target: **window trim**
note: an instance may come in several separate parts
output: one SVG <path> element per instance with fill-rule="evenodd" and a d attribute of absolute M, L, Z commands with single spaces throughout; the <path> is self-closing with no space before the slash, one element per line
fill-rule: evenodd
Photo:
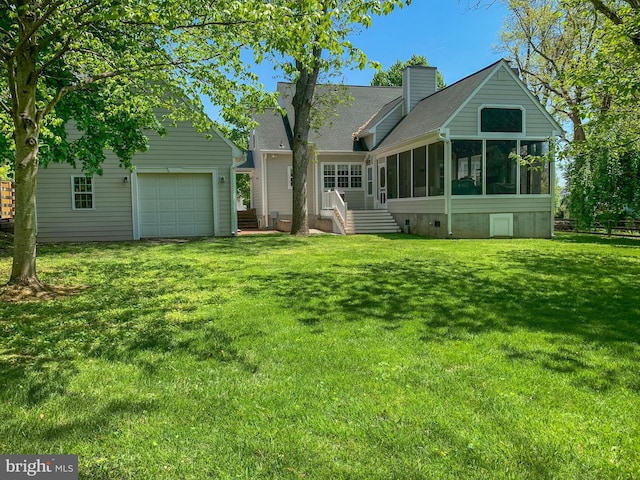
<path fill-rule="evenodd" d="M 344 161 L 340 162 L 323 162 L 321 165 L 321 180 L 322 190 L 325 191 L 338 188 L 342 190 L 361 191 L 366 191 L 366 166 L 363 162 Z M 338 184 L 338 178 L 345 176 L 337 174 L 339 173 L 338 166 L 346 165 L 349 169 L 349 173 L 348 177 L 349 181 L 349 187 L 340 187 Z M 325 173 L 324 168 L 328 165 L 334 165 L 334 170 L 333 177 L 335 181 L 335 187 L 325 187 Z M 352 175 L 352 165 L 360 166 L 360 175 Z M 352 178 L 360 177 L 360 187 L 352 187 Z"/>
<path fill-rule="evenodd" d="M 522 105 L 498 104 L 483 104 L 478 107 L 477 114 L 477 128 L 478 136 L 482 137 L 482 139 L 488 139 L 492 140 L 497 139 L 501 139 L 508 140 L 525 138 L 527 129 L 526 120 L 526 108 Z M 518 110 L 522 111 L 522 130 L 519 132 L 486 132 L 482 130 L 482 111 L 485 109 L 495 109 Z"/>
<path fill-rule="evenodd" d="M 77 175 L 72 175 L 70 180 L 71 184 L 71 202 L 72 210 L 76 211 L 80 211 L 95 210 L 96 206 L 95 198 L 95 176 Z M 77 192 L 84 194 L 91 194 L 91 207 L 78 207 L 76 203 L 75 178 L 90 179 L 91 191 L 89 192 Z"/>
<path fill-rule="evenodd" d="M 293 166 L 287 166 L 287 181 L 288 189 L 291 190 L 293 189 Z"/>

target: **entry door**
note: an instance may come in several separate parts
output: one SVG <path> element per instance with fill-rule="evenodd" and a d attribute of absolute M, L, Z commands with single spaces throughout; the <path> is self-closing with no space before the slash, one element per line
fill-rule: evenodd
<path fill-rule="evenodd" d="M 384 164 L 379 164 L 378 177 L 378 208 L 382 209 L 386 209 L 387 197 L 387 189 L 386 182 L 387 178 L 386 163 Z"/>

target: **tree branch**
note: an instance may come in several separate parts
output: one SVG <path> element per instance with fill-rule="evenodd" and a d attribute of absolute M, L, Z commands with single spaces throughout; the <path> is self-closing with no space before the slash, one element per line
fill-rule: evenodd
<path fill-rule="evenodd" d="M 72 37 L 68 36 L 64 44 L 52 58 L 45 63 L 38 69 L 37 69 L 35 73 L 36 77 L 38 77 L 50 66 L 65 55 L 70 49 L 70 45 Z"/>
<path fill-rule="evenodd" d="M 51 101 L 42 109 L 37 113 L 39 121 L 46 117 L 65 96 L 72 92 L 80 90 L 90 85 L 107 79 L 129 74 L 152 70 L 159 68 L 174 67 L 206 61 L 213 60 L 216 56 L 207 58 L 184 61 L 173 61 L 161 62 L 145 65 L 139 68 L 118 69 L 100 74 L 92 76 L 73 85 L 62 87 Z"/>
<path fill-rule="evenodd" d="M 73 18 L 73 25 L 74 23 L 73 31 L 76 35 L 80 32 L 80 27 L 83 27 L 90 23 L 81 23 L 80 18 L 94 8 L 100 5 L 100 0 L 95 0 L 84 6 Z M 56 29 L 42 41 L 39 45 L 39 51 L 43 51 L 55 38 L 59 37 L 62 33 L 62 29 Z M 71 36 L 69 34 L 69 39 Z"/>
<path fill-rule="evenodd" d="M 7 71 L 8 87 L 10 92 L 11 100 L 11 111 L 9 112 L 13 118 L 16 111 L 17 113 L 18 105 L 17 106 L 18 99 L 17 88 L 15 76 L 14 65 L 14 61 L 12 57 L 7 60 Z"/>
<path fill-rule="evenodd" d="M 51 15 L 63 4 L 65 0 L 56 0 L 47 10 L 38 21 L 34 22 L 31 26 L 29 30 L 25 31 L 24 35 L 20 41 L 15 48 L 13 54 L 14 55 L 24 47 L 24 46 L 30 39 L 48 20 Z"/>
<path fill-rule="evenodd" d="M 602 13 L 614 23 L 618 25 L 622 24 L 622 18 L 618 15 L 610 8 L 604 4 L 602 0 L 590 0 L 590 1 L 598 11 Z"/>
<path fill-rule="evenodd" d="M 11 115 L 11 110 L 7 104 L 2 100 L 0 98 L 0 107 L 9 115 Z"/>

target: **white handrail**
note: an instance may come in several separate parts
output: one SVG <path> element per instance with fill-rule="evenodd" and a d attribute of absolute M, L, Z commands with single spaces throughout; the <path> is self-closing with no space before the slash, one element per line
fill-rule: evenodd
<path fill-rule="evenodd" d="M 330 190 L 322 193 L 322 210 L 335 210 L 341 217 L 344 224 L 346 224 L 347 214 L 347 203 L 343 199 L 341 195 L 335 190 Z"/>

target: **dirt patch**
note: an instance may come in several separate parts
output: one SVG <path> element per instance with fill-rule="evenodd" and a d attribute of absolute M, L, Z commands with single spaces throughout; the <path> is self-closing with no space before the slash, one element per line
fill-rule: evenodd
<path fill-rule="evenodd" d="M 77 295 L 84 291 L 88 287 L 82 286 L 59 286 L 45 285 L 41 287 L 22 286 L 14 285 L 5 285 L 0 288 L 0 302 L 25 302 L 44 301 L 56 299 L 60 299 L 72 296 Z"/>

